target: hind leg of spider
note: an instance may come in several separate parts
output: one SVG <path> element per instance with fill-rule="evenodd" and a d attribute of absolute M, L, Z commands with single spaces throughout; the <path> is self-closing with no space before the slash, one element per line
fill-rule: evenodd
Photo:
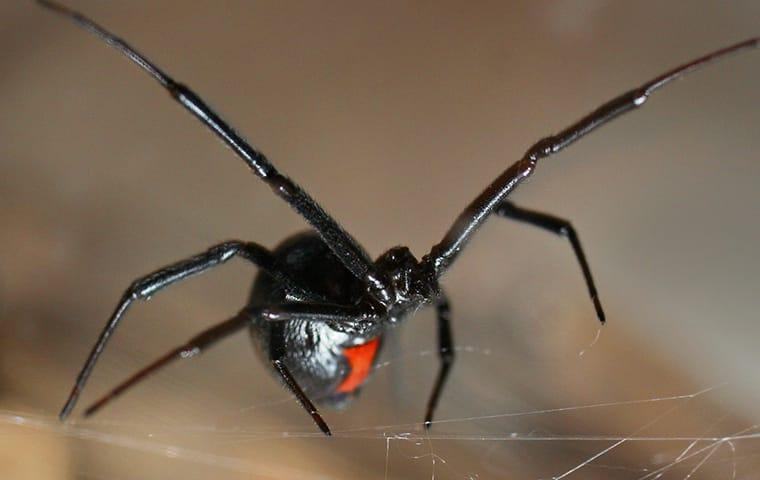
<path fill-rule="evenodd" d="M 250 314 L 244 310 L 233 317 L 200 333 L 181 346 L 171 350 L 152 363 L 137 372 L 99 399 L 85 410 L 84 416 L 92 415 L 130 388 L 161 368 L 176 360 L 191 358 L 199 354 L 209 346 L 247 326 L 251 320 Z"/>
<path fill-rule="evenodd" d="M 327 436 L 332 436 L 331 432 L 328 426 L 314 405 L 306 395 L 281 359 L 270 360 L 273 367 L 281 377 L 284 383 L 288 388 L 296 397 L 299 403 L 302 407 L 311 417 L 323 433 Z"/>
<path fill-rule="evenodd" d="M 198 334 L 182 345 L 171 350 L 125 380 L 99 399 L 86 409 L 85 416 L 92 415 L 129 389 L 160 369 L 177 360 L 189 359 L 199 354 L 212 345 L 257 321 L 282 323 L 294 319 L 306 321 L 328 322 L 334 325 L 342 325 L 348 328 L 356 328 L 362 323 L 376 318 L 356 307 L 315 303 L 299 303 L 262 307 L 247 307 L 233 317 Z M 279 349 L 272 358 L 272 366 L 279 373 L 286 385 L 324 433 L 330 435 L 329 429 L 310 400 L 306 396 L 282 361 L 284 349 Z"/>
<path fill-rule="evenodd" d="M 284 322 L 296 319 L 307 321 L 325 321 L 335 324 L 340 324 L 349 329 L 360 328 L 362 324 L 372 323 L 376 324 L 377 316 L 354 306 L 345 306 L 296 303 L 297 304 L 268 308 L 267 316 L 270 321 L 280 321 L 270 330 L 269 349 L 269 357 L 272 367 L 280 376 L 284 384 L 295 396 L 299 403 L 326 436 L 330 436 L 331 432 L 327 424 L 321 416 L 317 409 L 299 385 L 283 361 L 287 353 L 284 327 Z"/>
<path fill-rule="evenodd" d="M 136 300 L 144 300 L 168 286 L 222 264 L 235 256 L 239 256 L 258 266 L 281 282 L 296 295 L 306 299 L 317 299 L 299 287 L 279 268 L 275 259 L 265 248 L 254 243 L 237 241 L 229 241 L 214 246 L 200 254 L 167 266 L 136 280 L 127 288 L 96 342 L 79 374 L 68 398 L 58 417 L 63 420 L 70 414 L 98 359 L 108 341 L 131 304 Z"/>
<path fill-rule="evenodd" d="M 427 404 L 425 419 L 424 424 L 426 429 L 431 428 L 433 416 L 441 394 L 455 359 L 450 322 L 450 305 L 445 294 L 442 292 L 436 303 L 438 339 L 438 350 L 440 362 L 440 368 Z"/>
<path fill-rule="evenodd" d="M 270 331 L 270 350 L 269 354 L 271 365 L 280 376 L 284 384 L 296 398 L 299 403 L 325 435 L 330 436 L 331 432 L 328 426 L 313 403 L 299 385 L 284 362 L 286 351 L 286 343 L 284 328 L 277 328 L 277 325 L 284 326 L 284 322 L 293 320 L 327 322 L 335 328 L 343 328 L 348 331 L 366 328 L 367 324 L 378 325 L 378 315 L 356 306 L 349 306 L 311 303 L 296 303 L 292 304 L 270 307 L 266 308 L 263 316 L 266 321 L 278 322 Z"/>
<path fill-rule="evenodd" d="M 500 216 L 533 225 L 567 238 L 570 242 L 582 271 L 588 290 L 596 311 L 599 321 L 604 324 L 606 319 L 593 278 L 576 230 L 569 221 L 549 214 L 522 208 L 509 201 L 503 201 L 494 211 Z"/>

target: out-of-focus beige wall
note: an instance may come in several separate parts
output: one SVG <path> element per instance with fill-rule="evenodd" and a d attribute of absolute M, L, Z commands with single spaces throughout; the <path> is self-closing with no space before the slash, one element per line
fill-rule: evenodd
<path fill-rule="evenodd" d="M 384 353 L 384 366 L 349 412 L 323 412 L 337 434 L 332 440 L 300 435 L 317 429 L 255 359 L 243 334 L 201 357 L 157 375 L 95 418 L 60 427 L 54 418 L 83 360 L 124 287 L 139 274 L 228 238 L 251 239 L 269 247 L 306 225 L 136 67 L 71 24 L 25 1 L 0 4 L 0 426 L 0 478 L 356 478 L 464 478 L 546 478 L 559 475 L 628 435 L 658 434 L 666 437 L 724 435 L 758 423 L 758 275 L 760 147 L 760 51 L 734 57 L 660 91 L 644 107 L 546 162 L 512 198 L 522 204 L 572 219 L 583 240 L 610 320 L 594 346 L 597 325 L 569 245 L 542 232 L 494 218 L 477 235 L 444 282 L 453 303 L 458 360 L 438 411 L 441 422 L 422 443 L 383 437 L 412 432 L 415 439 L 435 370 L 433 315 L 423 311 L 396 333 Z M 394 244 L 408 244 L 419 257 L 438 240 L 464 205 L 538 138 L 563 127 L 607 99 L 685 60 L 760 32 L 760 7 L 757 2 L 592 2 L 287 3 L 271 2 L 71 2 L 200 92 L 284 172 L 298 181 L 375 255 Z M 134 307 L 105 354 L 82 400 L 85 404 L 150 359 L 237 310 L 245 300 L 253 270 L 237 262 Z M 627 442 L 576 472 L 577 478 L 637 478 L 674 460 L 687 443 L 647 441 Z M 738 440 L 733 463 L 727 446 L 699 468 L 693 478 L 729 478 L 732 464 L 747 478 L 755 478 L 757 445 Z M 489 415 L 629 401 L 648 402 L 485 420 L 462 420 Z M 511 433 L 608 438 L 600 441 L 504 441 Z M 702 457 L 694 457 L 668 471 L 682 479 Z M 715 389 L 690 399 L 666 400 L 709 387 Z"/>

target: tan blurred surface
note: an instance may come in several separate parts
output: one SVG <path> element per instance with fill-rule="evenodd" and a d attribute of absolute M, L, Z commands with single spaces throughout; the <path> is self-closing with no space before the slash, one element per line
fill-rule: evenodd
<path fill-rule="evenodd" d="M 494 218 L 477 235 L 444 282 L 453 303 L 458 360 L 429 438 L 418 428 L 435 371 L 433 315 L 425 310 L 397 332 L 363 397 L 348 412 L 324 412 L 337 436 L 325 440 L 251 353 L 246 334 L 227 341 L 203 357 L 160 373 L 93 419 L 62 426 L 54 419 L 80 365 L 123 289 L 137 276 L 227 238 L 251 239 L 269 247 L 306 225 L 133 65 L 80 30 L 28 2 L 2 2 L 0 16 L 0 272 L 0 478 L 198 478 L 552 478 L 642 478 L 676 460 L 694 437 L 721 438 L 760 423 L 758 354 L 760 158 L 760 51 L 729 59 L 659 92 L 646 106 L 550 160 L 512 197 L 521 204 L 572 219 L 586 248 L 610 320 L 597 341 L 593 312 L 568 244 L 537 230 Z M 464 205 L 535 140 L 561 128 L 609 98 L 691 57 L 760 33 L 758 2 L 595 2 L 378 3 L 126 2 L 70 2 L 141 49 L 171 74 L 195 88 L 286 173 L 298 181 L 375 255 L 394 244 L 407 244 L 420 257 L 438 240 Z M 171 290 L 132 310 L 99 364 L 83 398 L 85 404 L 149 360 L 241 307 L 254 271 L 237 262 Z M 733 478 L 760 478 L 758 440 L 700 441 L 663 478 Z"/>

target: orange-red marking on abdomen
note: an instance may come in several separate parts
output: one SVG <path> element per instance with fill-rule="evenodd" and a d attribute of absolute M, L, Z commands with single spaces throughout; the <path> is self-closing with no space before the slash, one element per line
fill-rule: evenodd
<path fill-rule="evenodd" d="M 377 353 L 380 342 L 379 337 L 360 345 L 345 348 L 343 353 L 347 360 L 350 368 L 348 375 L 337 388 L 335 392 L 342 393 L 348 393 L 352 392 L 362 384 L 370 373 L 374 359 Z"/>

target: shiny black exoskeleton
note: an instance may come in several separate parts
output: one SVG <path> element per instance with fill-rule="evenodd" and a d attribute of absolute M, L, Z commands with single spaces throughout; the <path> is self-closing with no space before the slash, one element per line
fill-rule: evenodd
<path fill-rule="evenodd" d="M 377 361 L 384 324 L 370 321 L 352 322 L 348 326 L 345 322 L 313 321 L 307 318 L 295 318 L 284 321 L 272 321 L 279 313 L 271 310 L 266 318 L 260 314 L 251 315 L 250 331 L 252 340 L 263 361 L 271 361 L 279 358 L 291 373 L 296 382 L 309 396 L 333 407 L 343 407 L 359 392 L 361 383 L 356 383 L 349 389 L 341 387 L 345 379 L 350 377 L 352 368 L 350 358 L 344 354 L 344 350 L 375 343 L 375 347 L 366 352 L 371 367 Z M 311 232 L 304 232 L 287 239 L 272 252 L 283 270 L 314 296 L 308 300 L 333 305 L 355 305 L 361 302 L 366 289 L 331 252 L 319 236 Z M 251 293 L 249 305 L 253 311 L 273 305 L 283 305 L 304 299 L 294 297 L 290 291 L 265 272 L 257 276 Z"/>
<path fill-rule="evenodd" d="M 272 252 L 252 242 L 232 241 L 221 243 L 200 254 L 169 265 L 133 282 L 124 294 L 92 350 L 59 417 L 68 417 L 105 345 L 133 301 L 148 298 L 165 287 L 219 265 L 236 256 L 260 267 L 248 305 L 234 317 L 209 329 L 145 367 L 87 409 L 89 415 L 157 369 L 177 359 L 190 358 L 227 335 L 249 328 L 263 360 L 270 363 L 274 374 L 286 385 L 326 435 L 331 432 L 310 399 L 332 406 L 344 406 L 361 389 L 378 358 L 384 332 L 424 305 L 433 304 L 437 310 L 439 354 L 441 365 L 426 407 L 425 426 L 430 426 L 434 411 L 454 359 L 448 303 L 438 283 L 471 237 L 491 214 L 535 225 L 568 238 L 578 260 L 599 320 L 606 321 L 578 235 L 568 221 L 543 213 L 520 208 L 505 199 L 534 170 L 539 160 L 558 152 L 616 117 L 642 106 L 656 90 L 691 71 L 723 56 L 759 45 L 756 37 L 711 53 L 669 71 L 613 99 L 560 132 L 537 141 L 518 161 L 509 167 L 465 208 L 439 243 L 418 261 L 406 247 L 393 247 L 374 261 L 348 233 L 292 180 L 282 174 L 189 88 L 177 82 L 129 45 L 79 13 L 53 2 L 38 0 L 41 5 L 67 17 L 123 53 L 156 80 L 178 102 L 224 142 L 248 167 L 310 224 L 313 230 L 290 238 Z"/>

